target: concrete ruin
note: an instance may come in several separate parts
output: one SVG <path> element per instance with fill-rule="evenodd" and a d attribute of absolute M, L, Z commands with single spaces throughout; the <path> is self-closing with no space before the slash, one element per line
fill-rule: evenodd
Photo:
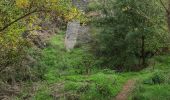
<path fill-rule="evenodd" d="M 76 46 L 77 38 L 80 26 L 80 22 L 78 21 L 71 21 L 73 22 L 68 22 L 67 27 L 67 29 L 65 39 L 65 46 L 67 51 L 69 51 L 74 48 L 75 44 Z"/>
<path fill-rule="evenodd" d="M 67 51 L 71 51 L 75 46 L 77 44 L 77 40 L 82 43 L 87 43 L 89 35 L 88 32 L 89 34 L 89 27 L 85 26 L 81 26 L 79 21 L 74 21 L 76 20 L 69 22 L 68 22 L 66 34 L 65 39 L 65 46 Z M 77 7 L 79 9 L 85 11 L 87 7 L 88 3 L 88 1 L 86 0 L 72 0 L 73 5 Z"/>

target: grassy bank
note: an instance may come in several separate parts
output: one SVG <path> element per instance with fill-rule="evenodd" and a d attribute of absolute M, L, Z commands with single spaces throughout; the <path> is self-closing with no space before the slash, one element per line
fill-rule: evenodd
<path fill-rule="evenodd" d="M 38 74 L 42 77 L 42 81 L 36 83 L 38 86 L 36 91 L 32 95 L 31 99 L 36 100 L 90 100 L 111 100 L 121 91 L 123 86 L 128 79 L 136 79 L 137 81 L 136 87 L 133 93 L 129 96 L 129 100 L 169 100 L 170 98 L 169 92 L 170 88 L 170 73 L 169 75 L 170 70 L 169 65 L 170 57 L 165 55 L 156 57 L 151 60 L 153 64 L 147 68 L 139 72 L 129 72 L 119 73 L 109 69 L 101 69 L 97 66 L 96 61 L 92 54 L 87 51 L 86 45 L 79 48 L 75 48 L 72 52 L 66 52 L 64 48 L 64 37 L 63 32 L 51 38 L 48 44 L 48 47 L 42 50 L 39 59 L 37 66 L 40 69 Z M 23 98 L 28 95 L 28 91 L 25 91 L 20 98 L 24 99 Z M 88 67 L 86 64 L 87 58 L 90 64 Z M 87 74 L 86 66 L 89 69 L 89 66 L 91 67 Z"/>

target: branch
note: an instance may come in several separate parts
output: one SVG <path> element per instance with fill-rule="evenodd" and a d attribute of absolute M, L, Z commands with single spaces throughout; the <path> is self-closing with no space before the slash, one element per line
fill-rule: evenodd
<path fill-rule="evenodd" d="M 131 8 L 136 11 L 136 13 L 143 17 L 145 17 L 150 23 L 155 24 L 155 21 L 145 14 L 145 13 L 140 10 L 141 11 Z M 164 30 L 167 30 L 162 26 L 160 25 L 158 26 Z"/>
<path fill-rule="evenodd" d="M 163 6 L 167 13 L 168 15 L 170 12 L 169 11 L 164 4 L 162 0 L 159 0 L 162 6 Z"/>
<path fill-rule="evenodd" d="M 6 25 L 2 28 L 1 27 L 0 32 L 4 31 L 6 29 L 18 21 L 36 12 L 40 12 L 36 9 L 20 17 Z"/>

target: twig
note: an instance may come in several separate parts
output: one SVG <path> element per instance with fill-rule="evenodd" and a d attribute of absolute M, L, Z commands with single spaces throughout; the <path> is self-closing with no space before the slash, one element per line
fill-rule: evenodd
<path fill-rule="evenodd" d="M 163 6 L 167 13 L 168 15 L 170 13 L 168 9 L 166 7 L 162 1 L 163 0 L 159 0 L 162 6 Z"/>
<path fill-rule="evenodd" d="M 38 10 L 36 9 L 18 18 L 6 25 L 2 28 L 0 29 L 0 33 L 15 23 L 24 18 L 31 15 L 32 14 L 38 12 L 47 12 L 45 11 L 50 12 L 47 10 Z"/>

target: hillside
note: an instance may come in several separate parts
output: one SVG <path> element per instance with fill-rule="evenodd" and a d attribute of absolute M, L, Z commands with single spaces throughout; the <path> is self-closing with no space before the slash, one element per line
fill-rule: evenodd
<path fill-rule="evenodd" d="M 0 100 L 170 100 L 170 56 L 169 13 L 169 0 L 114 0 L 0 0 Z"/>

